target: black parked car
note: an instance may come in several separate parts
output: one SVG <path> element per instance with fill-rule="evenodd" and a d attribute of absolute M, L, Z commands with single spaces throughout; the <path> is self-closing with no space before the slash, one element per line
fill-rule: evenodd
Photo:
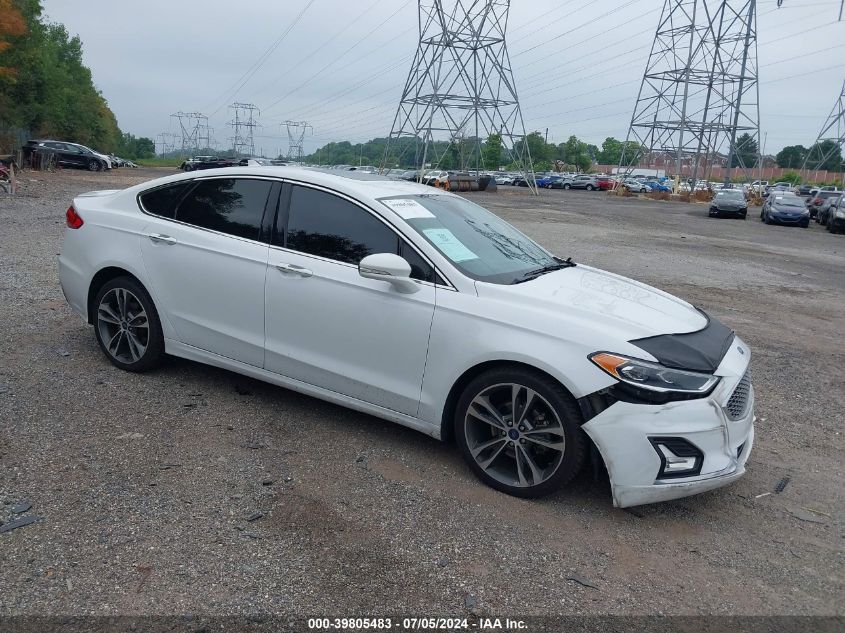
<path fill-rule="evenodd" d="M 815 188 L 811 185 L 805 184 L 798 186 L 797 193 L 799 196 L 808 196 L 812 194 L 814 189 Z"/>
<path fill-rule="evenodd" d="M 817 215 L 826 199 L 835 197 L 840 195 L 843 192 L 826 190 L 820 190 L 806 203 L 811 217 L 815 217 Z"/>
<path fill-rule="evenodd" d="M 91 171 L 98 171 L 110 168 L 110 162 L 103 156 L 84 146 L 73 143 L 48 140 L 30 140 L 23 146 L 24 163 L 33 164 L 37 161 L 43 161 L 51 156 L 55 156 L 56 163 L 63 167 L 73 167 L 87 169 Z"/>
<path fill-rule="evenodd" d="M 841 193 L 840 195 L 828 198 L 824 200 L 815 218 L 816 222 L 823 226 L 827 226 L 830 215 L 840 208 L 845 209 L 845 205 L 843 202 L 843 197 Z"/>
<path fill-rule="evenodd" d="M 718 190 L 712 201 L 709 210 L 709 217 L 729 216 L 746 219 L 748 207 L 744 193 L 740 190 L 728 189 Z"/>
<path fill-rule="evenodd" d="M 809 228 L 810 213 L 805 207 L 803 199 L 794 194 L 782 193 L 773 193 L 766 201 L 763 206 L 761 213 L 761 220 L 767 224 L 771 224 L 776 223 L 780 224 L 800 226 L 803 228 Z"/>

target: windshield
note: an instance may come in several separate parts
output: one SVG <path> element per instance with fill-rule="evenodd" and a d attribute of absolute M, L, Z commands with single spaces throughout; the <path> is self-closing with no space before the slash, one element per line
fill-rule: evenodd
<path fill-rule="evenodd" d="M 382 203 L 400 216 L 418 233 L 448 259 L 461 272 L 472 279 L 499 284 L 510 284 L 523 279 L 527 273 L 549 266 L 557 266 L 561 263 L 544 249 L 510 225 L 482 207 L 459 197 L 433 194 L 424 194 L 380 199 Z"/>
<path fill-rule="evenodd" d="M 775 203 L 779 206 L 798 207 L 804 207 L 804 202 L 802 198 L 796 197 L 785 197 L 779 197 L 775 199 Z"/>
<path fill-rule="evenodd" d="M 737 190 L 726 190 L 717 192 L 716 197 L 717 199 L 726 200 L 745 200 L 744 194 Z"/>

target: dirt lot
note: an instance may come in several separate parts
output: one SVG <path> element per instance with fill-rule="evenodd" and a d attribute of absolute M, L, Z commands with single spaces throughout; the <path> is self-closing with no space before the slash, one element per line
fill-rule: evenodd
<path fill-rule="evenodd" d="M 124 187 L 168 170 L 122 170 L 116 173 L 24 173 L 22 195 L 0 199 L 0 522 L 35 515 L 42 520 L 0 535 L 0 614 L 232 614 L 261 612 L 318 615 L 413 613 L 418 615 L 643 614 L 843 614 L 844 479 L 843 475 L 845 239 L 813 225 L 807 230 L 762 225 L 753 214 L 747 221 L 707 219 L 704 206 L 615 198 L 590 192 L 546 191 L 538 201 L 515 189 L 472 196 L 560 255 L 643 280 L 696 303 L 734 328 L 751 347 L 758 402 L 757 442 L 745 477 L 732 487 L 683 500 L 624 511 L 612 508 L 608 485 L 585 474 L 566 490 L 541 502 L 510 498 L 481 485 L 464 466 L 455 448 L 406 429 L 217 369 L 175 359 L 149 375 L 124 374 L 108 363 L 95 344 L 92 329 L 70 312 L 58 285 L 55 259 L 64 229 L 63 214 L 73 195 L 86 190 Z M 13 505 L 26 498 L 31 510 L 13 515 Z M 779 495 L 774 489 L 787 476 L 790 481 Z"/>

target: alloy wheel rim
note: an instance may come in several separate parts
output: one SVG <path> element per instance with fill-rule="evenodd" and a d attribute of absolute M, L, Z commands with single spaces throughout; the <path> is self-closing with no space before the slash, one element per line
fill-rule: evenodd
<path fill-rule="evenodd" d="M 503 383 L 488 387 L 474 397 L 467 410 L 464 427 L 465 439 L 470 452 L 477 465 L 487 474 L 503 484 L 523 488 L 536 486 L 550 479 L 557 471 L 562 463 L 566 445 L 564 428 L 560 418 L 548 401 L 529 387 L 514 383 Z"/>
<path fill-rule="evenodd" d="M 139 299 L 131 292 L 124 288 L 114 288 L 103 296 L 97 311 L 97 325 L 101 339 L 108 353 L 117 360 L 124 363 L 135 363 L 144 356 L 149 342 L 149 324 L 147 315 Z"/>

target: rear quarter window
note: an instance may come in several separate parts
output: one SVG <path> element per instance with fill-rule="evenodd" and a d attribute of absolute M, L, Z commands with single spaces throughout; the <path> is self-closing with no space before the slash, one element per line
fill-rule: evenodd
<path fill-rule="evenodd" d="M 176 208 L 179 202 L 193 183 L 193 181 L 185 181 L 158 188 L 141 194 L 139 198 L 142 208 L 149 213 L 159 216 L 171 219 L 175 219 Z"/>

